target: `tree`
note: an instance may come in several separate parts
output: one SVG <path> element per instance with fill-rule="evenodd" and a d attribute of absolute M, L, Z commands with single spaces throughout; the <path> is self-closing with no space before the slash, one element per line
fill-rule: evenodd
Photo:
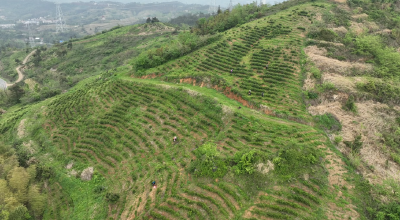
<path fill-rule="evenodd" d="M 31 208 L 33 211 L 34 215 L 38 217 L 39 216 L 43 213 L 45 205 L 45 196 L 40 194 L 38 187 L 36 185 L 32 185 L 29 189 L 28 196 L 29 200 L 29 204 Z"/>
<path fill-rule="evenodd" d="M 27 189 L 30 177 L 28 172 L 22 167 L 15 167 L 10 173 L 8 177 L 8 182 L 11 189 L 15 192 L 14 194 L 19 203 L 23 203 L 27 201 Z"/>
<path fill-rule="evenodd" d="M 30 216 L 27 208 L 23 205 L 18 205 L 12 212 L 11 211 L 8 219 L 11 220 L 20 220 L 31 219 L 31 216 Z"/>
<path fill-rule="evenodd" d="M 146 21 L 146 23 L 151 23 L 152 21 L 150 17 L 148 17 Z"/>
<path fill-rule="evenodd" d="M 218 7 L 217 14 L 223 13 L 222 12 L 222 11 L 219 5 Z"/>
<path fill-rule="evenodd" d="M 21 83 L 17 83 L 17 84 L 12 85 L 14 86 L 9 87 L 9 91 L 11 92 L 11 98 L 10 96 L 11 101 L 15 103 L 19 103 L 20 102 L 20 98 L 25 94 L 25 92 L 22 86 L 21 87 Z"/>
<path fill-rule="evenodd" d="M 71 41 L 69 41 L 67 45 L 67 47 L 70 51 L 72 49 L 72 45 L 73 46 Z"/>
<path fill-rule="evenodd" d="M 159 22 L 159 20 L 155 17 L 153 17 L 151 21 L 152 23 Z"/>

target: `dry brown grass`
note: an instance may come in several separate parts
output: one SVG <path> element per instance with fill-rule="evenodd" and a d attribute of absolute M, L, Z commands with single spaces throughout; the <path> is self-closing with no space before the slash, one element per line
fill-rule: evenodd
<path fill-rule="evenodd" d="M 354 19 L 367 19 L 368 17 L 368 15 L 364 13 L 360 14 L 358 14 L 350 16 Z"/>
<path fill-rule="evenodd" d="M 18 137 L 21 138 L 25 136 L 25 125 L 26 119 L 25 119 L 21 120 L 21 121 L 18 127 L 17 132 Z"/>
<path fill-rule="evenodd" d="M 311 77 L 311 73 L 309 72 L 308 72 L 305 80 L 303 86 L 303 90 L 304 90 L 308 91 L 313 89 L 315 86 L 316 81 L 315 79 Z"/>
<path fill-rule="evenodd" d="M 330 29 L 339 34 L 341 34 L 345 35 L 348 31 L 344 26 L 343 26 L 338 27 L 332 28 Z"/>
<path fill-rule="evenodd" d="M 356 83 L 361 82 L 366 82 L 366 79 L 361 77 L 345 77 L 341 75 L 333 73 L 325 73 L 322 77 L 322 82 L 325 83 L 331 83 L 335 85 L 335 86 L 338 90 L 348 92 L 355 93 L 357 92 L 356 87 Z"/>
<path fill-rule="evenodd" d="M 307 55 L 311 61 L 315 63 L 318 68 L 323 72 L 335 73 L 340 74 L 347 74 L 351 73 L 352 70 L 355 69 L 362 73 L 368 72 L 373 70 L 373 66 L 369 64 L 360 63 L 356 62 L 349 62 L 341 61 L 323 56 L 324 55 L 319 55 L 324 52 L 320 49 L 316 49 L 315 46 L 309 46 L 304 49 L 304 50 Z"/>
<path fill-rule="evenodd" d="M 317 115 L 329 113 L 337 117 L 342 125 L 342 131 L 338 134 L 342 136 L 344 141 L 353 141 L 358 134 L 362 135 L 363 148 L 360 151 L 360 157 L 367 165 L 375 167 L 373 172 L 368 169 L 364 169 L 360 167 L 363 174 L 371 183 L 380 183 L 383 179 L 390 178 L 400 181 L 400 175 L 398 171 L 400 166 L 392 162 L 390 168 L 386 169 L 386 161 L 390 157 L 383 152 L 380 142 L 381 138 L 380 133 L 388 129 L 389 127 L 388 122 L 394 121 L 395 115 L 384 110 L 390 108 L 385 104 L 379 103 L 375 103 L 372 101 L 368 101 L 356 104 L 358 111 L 357 115 L 348 112 L 342 109 L 342 104 L 337 101 L 332 102 L 326 101 L 319 105 L 309 107 L 308 110 L 312 115 Z M 342 143 L 340 146 L 340 151 L 346 154 L 350 153 L 348 149 Z M 332 134 L 331 139 L 335 138 Z"/>

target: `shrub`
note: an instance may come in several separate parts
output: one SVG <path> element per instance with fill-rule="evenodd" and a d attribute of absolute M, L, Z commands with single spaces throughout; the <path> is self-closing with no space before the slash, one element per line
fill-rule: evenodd
<path fill-rule="evenodd" d="M 112 203 L 114 203 L 119 200 L 120 196 L 118 193 L 107 193 L 106 196 L 106 200 Z"/>
<path fill-rule="evenodd" d="M 318 98 L 318 93 L 316 93 L 312 91 L 308 91 L 307 93 L 307 97 L 310 99 L 314 99 Z"/>
<path fill-rule="evenodd" d="M 363 142 L 361 140 L 361 135 L 357 135 L 354 140 L 353 142 L 349 141 L 344 141 L 344 144 L 348 147 L 355 153 L 359 153 L 359 152 L 362 147 Z"/>
<path fill-rule="evenodd" d="M 227 171 L 226 161 L 219 157 L 219 152 L 217 151 L 216 144 L 210 142 L 203 145 L 194 151 L 197 158 L 196 160 L 192 162 L 189 168 L 189 172 L 195 173 L 193 175 L 200 176 L 221 177 L 225 175 Z"/>
<path fill-rule="evenodd" d="M 342 126 L 339 121 L 336 117 L 329 113 L 327 113 L 323 115 L 319 115 L 315 116 L 315 119 L 320 126 L 325 130 L 334 131 L 340 131 L 342 128 Z"/>
<path fill-rule="evenodd" d="M 334 142 L 337 146 L 341 141 L 342 143 L 343 138 L 340 136 L 335 136 L 334 141 Z"/>
<path fill-rule="evenodd" d="M 313 77 L 318 80 L 321 79 L 321 73 L 319 69 L 315 67 L 311 67 L 310 72 L 311 72 Z"/>
<path fill-rule="evenodd" d="M 354 113 L 357 113 L 357 106 L 355 105 L 354 98 L 353 96 L 349 96 L 349 97 L 343 107 L 343 109 L 348 110 L 346 111 L 350 111 Z"/>

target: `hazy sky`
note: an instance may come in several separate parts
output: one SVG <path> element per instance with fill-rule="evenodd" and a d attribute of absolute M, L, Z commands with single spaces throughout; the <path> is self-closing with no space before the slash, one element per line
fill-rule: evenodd
<path fill-rule="evenodd" d="M 111 1 L 120 2 L 124 3 L 135 2 L 145 3 L 160 2 L 166 2 L 177 1 L 189 4 L 202 4 L 209 5 L 210 3 L 215 1 L 216 5 L 220 5 L 223 7 L 227 7 L 229 4 L 230 0 L 108 0 Z M 238 4 L 236 3 L 244 4 L 250 3 L 256 0 L 233 0 L 233 4 Z M 276 3 L 283 2 L 283 0 L 263 0 L 265 4 L 266 3 L 272 5 Z M 90 0 L 54 0 L 52 1 L 65 2 L 74 2 L 81 1 L 85 2 L 92 1 Z M 97 2 L 103 1 L 101 0 L 94 0 Z M 259 3 L 262 0 L 258 0 Z"/>

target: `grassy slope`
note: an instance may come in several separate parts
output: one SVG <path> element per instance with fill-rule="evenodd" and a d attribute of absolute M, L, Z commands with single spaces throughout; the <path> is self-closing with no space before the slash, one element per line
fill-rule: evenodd
<path fill-rule="evenodd" d="M 131 58 L 137 56 L 141 52 L 156 46 L 175 37 L 169 35 L 173 29 L 160 23 L 149 25 L 135 25 L 118 28 L 98 35 L 90 36 L 80 39 L 72 40 L 72 49 L 68 48 L 66 43 L 56 45 L 41 53 L 41 63 L 35 67 L 32 60 L 29 64 L 29 68 L 26 72 L 27 78 L 31 78 L 38 82 L 41 86 L 52 87 L 56 87 L 63 90 L 71 87 L 84 78 L 98 74 L 103 71 L 110 70 L 125 64 L 127 57 Z M 62 51 L 66 51 L 66 55 L 61 55 Z"/>
<path fill-rule="evenodd" d="M 287 173 L 271 172 L 267 174 L 235 175 L 231 170 L 222 178 L 199 178 L 192 175 L 185 169 L 196 159 L 192 150 L 208 141 L 215 141 L 223 157 L 229 158 L 236 152 L 242 150 L 257 149 L 265 153 L 270 161 L 290 149 L 297 149 L 301 157 L 309 156 L 301 154 L 306 148 L 314 153 L 324 155 L 328 149 L 320 146 L 330 146 L 324 135 L 313 127 L 266 115 L 247 107 L 237 108 L 241 104 L 210 88 L 146 79 L 130 78 L 130 67 L 117 68 L 118 76 L 110 77 L 103 74 L 101 79 L 95 76 L 80 83 L 67 93 L 19 110 L 9 111 L 1 120 L 1 128 L 10 141 L 17 139 L 16 130 L 21 119 L 26 118 L 26 132 L 29 136 L 18 138 L 22 141 L 35 140 L 36 157 L 42 162 L 54 167 L 56 175 L 52 178 L 48 190 L 49 206 L 44 215 L 46 219 L 103 219 L 107 216 L 113 219 L 128 219 L 136 216 L 143 217 L 182 219 L 267 218 L 285 219 L 295 217 L 325 220 L 330 204 L 335 203 L 337 207 L 346 208 L 352 193 L 344 193 L 341 200 L 335 200 L 338 189 L 328 190 L 328 171 L 324 165 L 332 162 L 320 159 L 313 165 L 302 167 L 292 167 L 292 172 Z M 234 45 L 233 54 L 242 54 L 240 61 L 244 66 L 239 75 L 235 72 L 240 68 L 228 50 L 214 50 L 220 42 L 148 72 L 169 71 L 160 78 L 170 81 L 180 80 L 188 77 L 201 79 L 205 71 L 216 72 L 210 78 L 221 76 L 229 87 L 252 104 L 262 103 L 274 111 L 276 116 L 283 111 L 287 111 L 288 118 L 308 123 L 311 119 L 301 104 L 301 74 L 300 69 L 302 33 L 296 26 L 306 27 L 308 19 L 302 16 L 291 19 L 292 8 L 264 20 L 260 19 L 243 26 L 263 28 L 268 33 L 267 27 L 281 25 L 291 27 L 291 32 L 278 35 L 271 39 L 260 38 L 254 29 L 234 28 L 226 33 L 225 44 L 229 37 L 242 42 L 242 47 Z M 66 175 L 70 172 L 63 167 L 71 161 L 75 162 L 73 169 L 81 171 L 88 166 L 95 166 L 95 179 L 87 183 Z M 217 70 L 218 66 L 207 63 L 207 57 L 212 53 L 234 66 L 234 76 L 229 75 L 229 68 Z M 269 66 L 277 72 L 256 69 L 264 66 L 265 58 L 257 64 L 254 54 L 262 54 L 262 48 L 274 50 L 264 51 L 268 59 L 274 63 Z M 119 193 L 121 197 L 118 203 L 108 205 L 104 198 L 105 192 Z M 316 11 L 320 9 L 308 4 L 297 6 L 298 10 Z M 286 55 L 293 54 L 286 62 L 283 54 L 276 53 L 278 44 Z M 259 92 L 269 87 L 268 97 L 261 98 Z M 158 189 L 151 188 L 150 180 L 157 180 Z M 253 47 L 244 46 L 247 41 L 253 41 Z M 252 96 L 245 95 L 249 87 L 253 92 Z M 178 135 L 178 143 L 174 144 L 171 139 Z M 180 74 L 175 70 L 178 66 L 182 68 Z M 266 23 L 271 19 L 276 20 L 274 24 Z M 283 70 L 282 65 L 291 70 Z M 94 47 L 97 42 L 90 42 Z"/>

